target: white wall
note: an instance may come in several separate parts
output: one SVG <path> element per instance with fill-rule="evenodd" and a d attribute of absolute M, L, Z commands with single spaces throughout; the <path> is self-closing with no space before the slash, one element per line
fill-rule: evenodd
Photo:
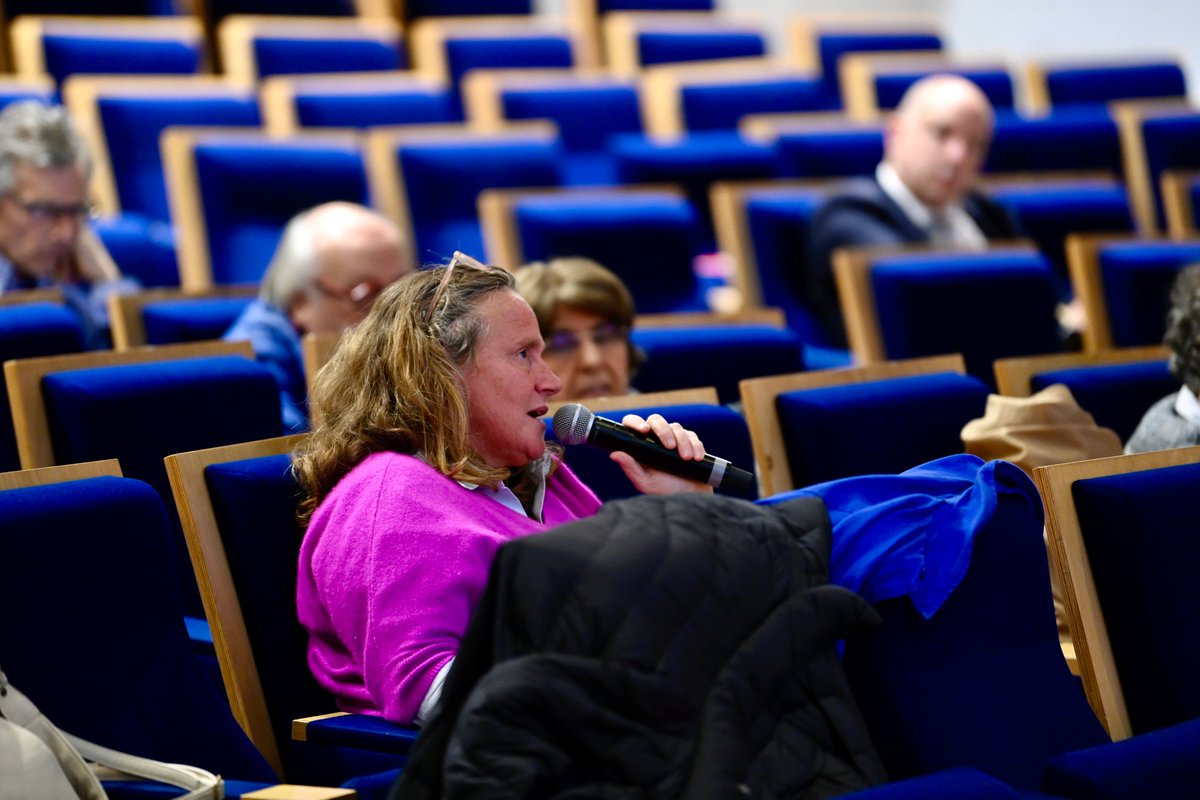
<path fill-rule="evenodd" d="M 919 11 L 940 16 L 950 50 L 956 55 L 1004 58 L 1016 69 L 1027 59 L 1056 56 L 1130 55 L 1137 56 L 1170 55 L 1183 60 L 1193 102 L 1200 103 L 1200 0 L 822 0 L 717 0 L 720 10 L 751 13 L 775 22 L 797 13 L 831 11 Z M 535 0 L 538 9 L 547 13 L 561 13 L 567 0 Z M 782 27 L 776 23 L 771 30 L 778 32 Z"/>

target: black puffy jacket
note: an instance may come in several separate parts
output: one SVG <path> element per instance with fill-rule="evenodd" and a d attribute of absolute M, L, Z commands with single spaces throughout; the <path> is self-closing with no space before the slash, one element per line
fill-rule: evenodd
<path fill-rule="evenodd" d="M 397 799 L 436 798 L 825 798 L 884 781 L 885 775 L 843 675 L 834 645 L 876 614 L 857 594 L 826 584 L 830 537 L 827 513 L 819 498 L 803 498 L 769 508 L 718 496 L 694 494 L 636 498 L 606 504 L 598 515 L 502 546 L 485 592 L 446 683 L 440 708 L 423 733 L 392 796 Z"/>

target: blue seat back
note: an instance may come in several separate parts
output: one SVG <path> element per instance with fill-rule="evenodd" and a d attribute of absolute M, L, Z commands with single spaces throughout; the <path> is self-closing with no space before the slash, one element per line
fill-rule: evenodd
<path fill-rule="evenodd" d="M 35 100 L 47 105 L 53 105 L 57 100 L 57 93 L 51 88 L 42 88 L 31 85 L 8 84 L 10 85 L 0 85 L 0 109 L 18 100 Z"/>
<path fill-rule="evenodd" d="M 533 0 L 406 0 L 403 6 L 406 19 L 415 19 L 420 17 L 439 16 L 511 15 L 528 15 L 534 12 Z"/>
<path fill-rule="evenodd" d="M 870 274 L 885 352 L 889 359 L 901 359 L 955 352 L 962 352 L 968 373 L 993 386 L 994 378 L 992 363 L 996 358 L 1057 352 L 1061 348 L 1056 317 L 1057 291 L 1052 269 L 1041 253 L 992 251 L 981 253 L 933 253 L 890 256 L 878 259 Z"/>
<path fill-rule="evenodd" d="M 403 144 L 397 156 L 413 228 L 417 257 L 425 261 L 447 258 L 457 249 L 471 254 L 484 252 L 476 202 L 479 192 L 489 188 L 553 187 L 562 183 L 562 147 L 558 141 L 544 138 L 510 138 L 495 141 L 471 140 L 422 141 Z"/>
<path fill-rule="evenodd" d="M 872 175 L 883 156 L 883 142 L 882 127 L 815 128 L 807 131 L 785 131 L 777 137 L 775 145 L 779 166 L 779 174 L 784 177 L 807 178 Z"/>
<path fill-rule="evenodd" d="M 366 128 L 370 126 L 452 122 L 461 121 L 457 101 L 450 87 L 414 82 L 411 87 L 382 89 L 377 92 L 353 92 L 331 93 L 326 91 L 306 93 L 302 88 L 295 94 L 295 112 L 300 127 L 345 127 Z"/>
<path fill-rule="evenodd" d="M 365 71 L 385 71 L 405 69 L 409 64 L 402 40 L 388 42 L 373 37 L 324 39 L 303 37 L 264 36 L 253 39 L 253 50 L 259 75 L 263 78 L 275 75 L 287 75 L 319 72 L 323 73 Z"/>
<path fill-rule="evenodd" d="M 1093 416 L 1097 425 L 1112 429 L 1123 443 L 1129 439 L 1147 409 L 1160 399 L 1176 391 L 1180 381 L 1172 376 L 1165 360 L 1050 370 L 1031 377 L 1031 390 L 1037 392 L 1056 383 L 1065 384 L 1079 405 Z"/>
<path fill-rule="evenodd" d="M 169 38 L 105 36 L 74 33 L 49 33 L 42 38 L 46 72 L 59 84 L 71 74 L 198 74 L 206 63 L 205 48 L 202 38 Z"/>
<path fill-rule="evenodd" d="M 513 206 L 514 223 L 524 256 L 527 261 L 576 256 L 588 257 L 608 267 L 627 285 L 642 313 L 705 309 L 700 286 L 692 270 L 692 260 L 701 250 L 702 236 L 695 209 L 686 198 L 666 193 L 610 193 L 575 197 L 568 193 L 520 198 Z"/>
<path fill-rule="evenodd" d="M 445 54 L 450 83 L 457 91 L 461 86 L 463 76 L 469 71 L 475 69 L 558 68 L 575 67 L 575 56 L 571 40 L 567 35 L 548 32 L 540 33 L 532 29 L 528 34 L 490 36 L 480 32 L 460 37 L 450 36 L 445 40 Z"/>
<path fill-rule="evenodd" d="M 682 187 L 694 205 L 705 235 L 702 247 L 705 253 L 716 248 L 710 222 L 709 189 L 714 182 L 724 180 L 743 180 L 776 177 L 777 166 L 773 148 L 769 145 L 748 141 L 730 131 L 710 131 L 692 134 L 680 140 L 664 141 L 640 135 L 627 134 L 615 136 L 611 141 L 611 150 L 616 163 L 618 182 L 625 184 L 650 183 L 672 183 Z"/>
<path fill-rule="evenodd" d="M 633 343 L 645 352 L 646 360 L 632 382 L 639 391 L 654 392 L 708 385 L 715 386 L 721 403 L 733 403 L 740 399 L 738 381 L 762 376 L 798 372 L 804 369 L 803 342 L 794 331 L 762 325 L 720 324 L 710 326 L 649 328 L 635 327 L 632 334 Z"/>
<path fill-rule="evenodd" d="M 766 38 L 761 32 L 742 29 L 722 30 L 712 27 L 694 29 L 682 28 L 678 30 L 647 30 L 638 33 L 636 45 L 640 64 L 646 67 L 661 64 L 740 58 L 754 58 L 766 56 L 769 48 Z"/>
<path fill-rule="evenodd" d="M 260 126 L 262 122 L 256 96 L 179 96 L 122 94 L 118 95 L 101 95 L 97 100 L 98 113 L 111 159 L 113 176 L 123 212 L 134 212 L 159 221 L 170 221 L 159 142 L 160 134 L 170 125 Z"/>
<path fill-rule="evenodd" d="M 735 131 L 743 115 L 762 113 L 783 113 L 834 110 L 834 106 L 824 91 L 821 78 L 798 76 L 769 77 L 741 82 L 721 82 L 687 85 L 681 89 L 682 118 L 688 131 L 722 130 Z"/>
<path fill-rule="evenodd" d="M 371 206 L 362 156 L 358 148 L 350 143 L 281 141 L 276 143 L 265 140 L 258 142 L 198 142 L 194 151 L 195 162 L 211 260 L 214 284 L 256 283 L 262 278 L 286 222 L 298 212 L 329 201 L 342 200 Z"/>
<path fill-rule="evenodd" d="M 838 73 L 838 61 L 844 54 L 887 51 L 943 51 L 942 37 L 932 33 L 887 31 L 882 25 L 879 30 L 869 31 L 848 29 L 839 31 L 834 26 L 818 33 L 816 47 L 821 70 L 829 96 L 841 105 L 841 96 Z"/>
<path fill-rule="evenodd" d="M 1187 96 L 1186 79 L 1180 65 L 1173 61 L 1100 64 L 1047 68 L 1046 73 L 1046 88 L 1051 105 L 1058 106 L 1105 104 L 1115 100 L 1149 98 L 1178 98 Z"/>
<path fill-rule="evenodd" d="M 1195 613 L 1193 576 L 1200 567 L 1200 540 L 1195 535 L 1195 490 L 1200 483 L 1200 464 L 1190 464 L 1076 481 L 1072 487 L 1078 518 L 1134 734 L 1156 729 L 1200 716 L 1200 689 L 1193 680 L 1200 663 L 1200 624 Z"/>
<path fill-rule="evenodd" d="M 763 305 L 783 308 L 789 327 L 797 332 L 806 343 L 826 344 L 825 332 L 804 296 L 805 277 L 811 250 L 811 225 L 814 214 L 826 197 L 822 189 L 798 187 L 784 190 L 768 188 L 747 191 L 745 204 L 746 222 L 758 275 Z"/>
<path fill-rule="evenodd" d="M 163 502 L 151 487 L 135 479 L 106 477 L 0 492 L 0 603 L 15 610 L 0 628 L 0 662 L 9 678 L 63 730 L 109 747 L 155 759 L 201 766 L 231 779 L 273 781 L 277 778 L 234 721 L 228 707 L 191 652 L 184 627 Z"/>
<path fill-rule="evenodd" d="M 10 359 L 27 358 L 78 352 L 84 349 L 84 335 L 80 321 L 75 313 L 63 305 L 52 303 L 30 303 L 0 307 L 0 364 Z M 7 391 L 0 391 L 0 472 L 20 469 L 10 406 Z M 5 388 L 0 375 L 0 389 Z"/>
<path fill-rule="evenodd" d="M 672 422 L 678 422 L 697 433 L 704 444 L 707 452 L 728 460 L 733 466 L 753 472 L 754 468 L 753 454 L 747 426 L 742 416 L 726 406 L 702 404 L 686 404 L 625 409 L 602 412 L 599 416 L 618 422 L 628 413 L 635 413 L 644 418 L 654 413 L 659 413 Z M 567 448 L 565 459 L 572 469 L 604 501 L 636 496 L 638 492 L 615 463 L 611 461 L 607 451 L 586 446 Z M 758 493 L 752 492 L 744 495 L 732 494 L 753 500 Z M 547 418 L 547 429 L 553 434 L 552 422 Z M 721 493 L 730 493 L 722 488 Z"/>
<path fill-rule="evenodd" d="M 1155 196 L 1157 223 L 1163 225 L 1164 215 L 1160 191 L 1162 171 L 1169 169 L 1200 169 L 1200 153 L 1194 143 L 1200 139 L 1200 113 L 1181 109 L 1178 113 L 1162 114 L 1147 118 L 1142 125 L 1142 138 L 1151 190 Z"/>
<path fill-rule="evenodd" d="M 178 287 L 180 282 L 178 262 L 173 231 L 169 223 L 152 220 L 137 214 L 123 214 L 115 216 L 100 218 L 91 222 L 91 226 L 123 274 L 134 278 L 144 287 Z"/>
<path fill-rule="evenodd" d="M 988 191 L 990 197 L 1004 207 L 1024 237 L 1032 239 L 1053 268 L 1060 298 L 1070 299 L 1071 290 L 1064 244 L 1067 234 L 1093 232 L 1133 232 L 1135 223 L 1127 192 L 1123 184 L 1116 179 L 1095 179 L 1035 182 L 990 187 Z"/>
<path fill-rule="evenodd" d="M 978 86 L 995 110 L 1010 110 L 1014 108 L 1015 97 L 1013 77 L 1009 71 L 1003 68 L 991 67 L 951 67 L 936 71 L 959 75 L 966 78 Z M 876 76 L 874 83 L 877 106 L 882 110 L 891 110 L 896 108 L 905 92 L 916 82 L 933 73 L 927 70 L 896 71 Z"/>
<path fill-rule="evenodd" d="M 1043 117 L 1030 118 L 1003 112 L 997 114 L 993 136 L 985 167 L 988 172 L 1030 172 L 1076 170 L 1102 170 L 1120 177 L 1123 168 L 1120 141 L 1116 123 L 1106 108 L 1090 109 L 1086 108 L 1057 110 Z"/>
<path fill-rule="evenodd" d="M 251 301 L 252 297 L 233 297 L 193 298 L 149 302 L 142 307 L 142 315 L 146 336 L 146 344 L 154 345 L 220 339 Z"/>
<path fill-rule="evenodd" d="M 1165 331 L 1170 289 L 1179 270 L 1191 263 L 1200 261 L 1200 243 L 1160 241 L 1110 243 L 1102 247 L 1099 254 L 1100 278 L 1108 311 L 1113 347 L 1123 347 L 1160 344 Z"/>
<path fill-rule="evenodd" d="M 775 403 L 794 486 L 802 487 L 855 475 L 874 474 L 896 474 L 931 460 L 964 451 L 959 431 L 966 423 L 983 415 L 989 388 L 973 377 L 950 373 L 939 373 L 780 393 Z M 882 420 L 903 420 L 902 424 L 883 424 Z"/>
<path fill-rule="evenodd" d="M 965 578 L 930 619 L 918 612 L 906 596 L 877 603 L 884 624 L 848 640 L 844 662 L 854 693 L 890 776 L 895 779 L 961 766 L 977 768 L 1024 790 L 1037 790 L 1046 760 L 1060 753 L 1109 741 L 1088 705 L 1077 679 L 1070 674 L 1060 649 L 1049 582 L 1041 505 L 1031 485 L 1028 492 L 998 491 L 990 520 L 976 533 Z"/>

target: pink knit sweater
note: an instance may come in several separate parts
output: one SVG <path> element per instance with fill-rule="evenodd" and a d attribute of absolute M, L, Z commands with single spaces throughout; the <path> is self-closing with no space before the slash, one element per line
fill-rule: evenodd
<path fill-rule="evenodd" d="M 297 599 L 299 619 L 309 632 L 308 663 L 318 682 L 336 696 L 342 710 L 378 715 L 400 723 L 411 723 L 437 672 L 454 656 L 485 585 L 494 554 L 503 542 L 595 513 L 601 502 L 566 466 L 561 466 L 547 483 L 542 524 L 514 512 L 482 492 L 469 490 L 412 456 L 377 452 L 360 463 L 336 485 L 315 511 L 300 551 Z"/>

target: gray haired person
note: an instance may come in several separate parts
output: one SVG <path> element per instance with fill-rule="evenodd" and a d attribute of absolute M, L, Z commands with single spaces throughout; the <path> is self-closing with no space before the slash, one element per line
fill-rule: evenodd
<path fill-rule="evenodd" d="M 108 294 L 137 290 L 137 283 L 123 276 L 87 222 L 90 210 L 86 189 L 91 173 L 91 158 L 64 108 L 29 100 L 14 102 L 0 111 L 0 293 L 47 286 L 62 286 L 65 300 L 80 316 L 89 345 L 100 346 L 106 344 L 107 320 L 106 306 Z"/>
<path fill-rule="evenodd" d="M 401 231 L 391 220 L 368 208 L 348 202 L 330 202 L 296 214 L 286 226 L 260 286 L 259 294 L 225 334 L 225 340 L 250 340 L 258 361 L 272 372 L 280 386 L 283 419 L 286 430 L 294 433 L 308 429 L 306 376 L 303 367 L 301 340 L 305 333 L 340 333 L 363 319 L 381 290 L 413 270 L 413 263 Z"/>
<path fill-rule="evenodd" d="M 1164 343 L 1170 348 L 1169 365 L 1171 373 L 1183 383 L 1179 391 L 1156 402 L 1146 413 L 1125 446 L 1126 454 L 1196 445 L 1200 444 L 1200 322 L 1200 263 L 1185 267 L 1177 276 L 1172 288 Z"/>

